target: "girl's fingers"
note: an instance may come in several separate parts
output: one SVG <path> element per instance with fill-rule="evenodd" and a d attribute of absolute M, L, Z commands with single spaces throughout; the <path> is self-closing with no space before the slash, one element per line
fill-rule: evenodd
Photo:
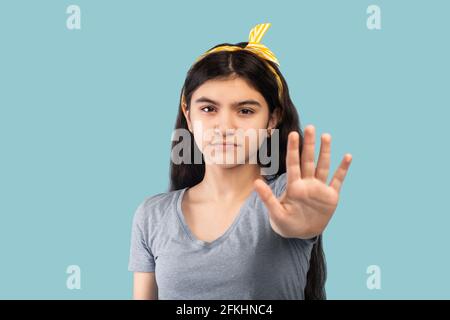
<path fill-rule="evenodd" d="M 293 182 L 301 178 L 300 160 L 299 149 L 299 133 L 295 131 L 291 131 L 288 135 L 288 142 L 286 160 L 287 182 L 287 186 Z"/>
<path fill-rule="evenodd" d="M 330 186 L 336 190 L 339 193 L 340 190 L 346 175 L 348 171 L 348 169 L 352 160 L 352 155 L 350 154 L 346 154 L 343 159 L 340 166 L 339 167 L 336 171 L 330 183 Z"/>
<path fill-rule="evenodd" d="M 314 177 L 315 167 L 314 161 L 315 157 L 315 129 L 313 125 L 309 125 L 305 127 L 304 133 L 305 139 L 304 137 L 304 142 L 301 159 L 301 170 L 302 178 L 310 178 Z"/>
<path fill-rule="evenodd" d="M 320 150 L 317 167 L 316 169 L 315 176 L 316 178 L 325 183 L 327 182 L 329 172 L 330 164 L 331 142 L 331 135 L 327 134 L 323 134 L 321 140 L 321 145 Z"/>
<path fill-rule="evenodd" d="M 273 215 L 277 216 L 283 212 L 283 208 L 281 204 L 278 199 L 277 199 L 273 193 L 271 188 L 265 182 L 260 179 L 256 179 L 254 182 L 254 186 L 262 201 L 269 211 L 270 214 Z"/>

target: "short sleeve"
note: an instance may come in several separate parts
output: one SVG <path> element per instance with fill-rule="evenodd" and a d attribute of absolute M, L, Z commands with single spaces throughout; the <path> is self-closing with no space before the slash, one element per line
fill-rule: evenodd
<path fill-rule="evenodd" d="M 155 264 L 154 257 L 148 244 L 148 221 L 145 214 L 145 200 L 137 209 L 134 215 L 132 224 L 131 239 L 130 252 L 129 259 L 128 270 L 134 272 L 155 272 Z"/>
<path fill-rule="evenodd" d="M 278 199 L 281 195 L 285 190 L 286 188 L 287 178 L 287 173 L 285 172 L 283 173 L 277 177 L 274 183 L 274 193 Z M 315 244 L 320 236 L 315 236 L 315 237 L 308 239 L 302 239 L 298 238 L 298 240 L 302 240 L 310 244 Z"/>

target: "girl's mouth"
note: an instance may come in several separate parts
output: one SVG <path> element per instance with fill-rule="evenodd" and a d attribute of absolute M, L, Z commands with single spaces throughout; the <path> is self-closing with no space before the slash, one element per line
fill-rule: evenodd
<path fill-rule="evenodd" d="M 217 143 L 211 143 L 211 145 L 216 146 L 231 147 L 235 147 L 239 146 L 238 144 L 231 142 L 219 142 Z"/>

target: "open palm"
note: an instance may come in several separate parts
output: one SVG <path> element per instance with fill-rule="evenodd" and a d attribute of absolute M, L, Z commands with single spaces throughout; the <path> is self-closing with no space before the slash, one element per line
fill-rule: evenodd
<path fill-rule="evenodd" d="M 351 154 L 346 154 L 329 184 L 327 182 L 330 165 L 331 136 L 327 134 L 322 135 L 322 140 L 317 167 L 315 167 L 315 127 L 309 124 L 304 131 L 304 143 L 300 163 L 299 150 L 299 134 L 295 131 L 289 132 L 286 160 L 286 188 L 279 198 L 274 195 L 271 188 L 261 179 L 255 180 L 255 188 L 269 212 L 271 226 L 275 232 L 284 237 L 290 238 L 294 237 L 306 239 L 311 238 L 322 233 L 334 213 L 338 203 L 340 190 L 350 165 L 352 158 Z"/>

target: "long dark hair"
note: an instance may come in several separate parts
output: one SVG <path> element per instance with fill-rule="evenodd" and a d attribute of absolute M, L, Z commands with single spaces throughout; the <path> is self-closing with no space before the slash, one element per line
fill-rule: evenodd
<path fill-rule="evenodd" d="M 189 129 L 181 105 L 184 100 L 189 111 L 191 97 L 194 91 L 206 81 L 214 79 L 225 79 L 236 76 L 241 77 L 262 94 L 268 104 L 270 114 L 276 111 L 280 113 L 279 120 L 276 127 L 279 131 L 279 167 L 276 177 L 286 172 L 285 158 L 286 160 L 288 134 L 292 131 L 298 131 L 300 138 L 299 154 L 301 157 L 303 146 L 303 136 L 297 111 L 290 97 L 287 83 L 276 65 L 270 61 L 264 60 L 252 53 L 245 50 L 219 51 L 207 55 L 192 65 L 188 72 L 181 92 L 177 118 L 174 129 Z M 305 299 L 309 300 L 326 299 L 325 287 L 326 275 L 326 264 L 322 244 L 322 234 L 312 248 L 309 270 L 307 274 L 307 282 L 305 288 Z M 178 190 L 187 187 L 192 187 L 199 183 L 203 180 L 205 169 L 204 161 L 200 164 L 194 162 L 194 152 L 191 152 L 191 159 L 190 163 L 175 164 L 172 160 L 170 166 L 170 191 Z M 283 87 L 281 98 L 275 76 L 266 64 L 270 64 L 280 77 Z M 191 150 L 199 151 L 191 133 Z M 234 45 L 244 48 L 248 42 L 241 42 Z M 178 142 L 172 140 L 172 150 Z M 216 46 L 229 45 L 233 44 L 224 43 Z"/>

